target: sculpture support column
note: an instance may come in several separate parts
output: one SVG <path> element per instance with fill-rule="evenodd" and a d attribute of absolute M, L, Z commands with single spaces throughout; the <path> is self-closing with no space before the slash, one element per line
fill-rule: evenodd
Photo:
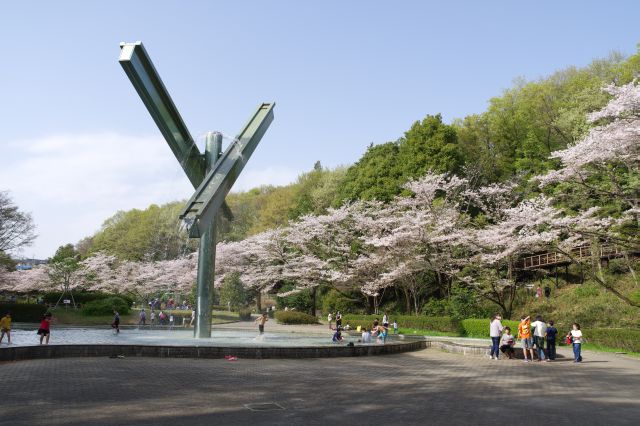
<path fill-rule="evenodd" d="M 200 237 L 197 282 L 197 297 L 196 322 L 194 330 L 194 338 L 211 338 L 211 298 L 213 293 L 214 281 L 216 242 L 216 220 L 217 216 L 214 216 L 206 231 Z M 206 173 L 208 173 L 221 155 L 222 141 L 222 134 L 209 132 L 206 140 L 205 155 Z"/>

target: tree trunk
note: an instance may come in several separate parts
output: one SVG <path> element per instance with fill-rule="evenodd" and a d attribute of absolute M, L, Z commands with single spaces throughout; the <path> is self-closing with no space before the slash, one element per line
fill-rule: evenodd
<path fill-rule="evenodd" d="M 261 291 L 258 290 L 256 293 L 256 306 L 258 313 L 260 313 L 262 312 L 261 299 Z"/>
<path fill-rule="evenodd" d="M 311 292 L 312 294 L 312 299 L 311 314 L 312 316 L 316 316 L 316 312 L 317 294 L 317 288 L 315 287 L 313 287 Z"/>
<path fill-rule="evenodd" d="M 410 314 L 412 309 L 411 308 L 411 303 L 409 290 L 405 287 L 403 287 L 404 295 L 405 296 L 406 310 L 407 313 Z"/>

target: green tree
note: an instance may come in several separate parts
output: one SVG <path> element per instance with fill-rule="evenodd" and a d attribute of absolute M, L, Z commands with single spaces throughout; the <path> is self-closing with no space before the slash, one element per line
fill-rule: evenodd
<path fill-rule="evenodd" d="M 240 280 L 239 274 L 235 273 L 233 274 L 228 274 L 224 279 L 219 291 L 221 304 L 225 306 L 229 305 L 234 308 L 238 308 L 246 306 L 249 302 L 249 298 L 248 294 Z"/>

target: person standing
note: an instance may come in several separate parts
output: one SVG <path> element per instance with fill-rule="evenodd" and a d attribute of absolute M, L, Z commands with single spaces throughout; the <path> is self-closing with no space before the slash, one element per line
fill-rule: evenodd
<path fill-rule="evenodd" d="M 499 358 L 500 337 L 502 333 L 503 328 L 501 322 L 501 317 L 499 313 L 495 313 L 490 322 L 490 335 L 492 342 L 490 357 L 492 359 L 498 360 Z M 495 358 L 493 357 L 495 353 Z"/>
<path fill-rule="evenodd" d="M 173 328 L 174 324 L 174 316 L 172 312 L 170 312 L 169 317 L 169 325 L 171 329 Z"/>
<path fill-rule="evenodd" d="M 12 321 L 10 312 L 7 312 L 4 317 L 3 316 L 0 320 L 0 345 L 6 333 L 7 336 L 9 346 L 11 343 L 11 323 Z"/>
<path fill-rule="evenodd" d="M 393 325 L 394 334 L 398 334 L 398 326 L 397 321 L 394 320 Z"/>
<path fill-rule="evenodd" d="M 536 292 L 535 296 L 537 300 L 541 300 L 542 294 L 542 290 L 540 286 L 538 286 L 536 290 Z"/>
<path fill-rule="evenodd" d="M 542 319 L 541 315 L 537 315 L 535 320 L 531 325 L 533 328 L 533 342 L 536 347 L 538 356 L 538 362 L 542 361 L 546 361 L 545 357 L 544 348 L 547 325 Z"/>
<path fill-rule="evenodd" d="M 50 334 L 50 324 L 52 320 L 52 315 L 48 312 L 43 318 L 38 329 L 37 334 L 40 335 L 40 344 L 42 344 L 45 337 L 46 335 L 46 344 L 50 343 L 49 342 Z"/>
<path fill-rule="evenodd" d="M 140 312 L 139 319 L 139 326 L 142 325 L 142 326 L 146 325 L 146 313 L 144 309 L 143 308 Z"/>
<path fill-rule="evenodd" d="M 337 311 L 335 319 L 336 321 L 336 328 L 341 328 L 342 324 L 342 316 L 340 311 Z"/>
<path fill-rule="evenodd" d="M 331 312 L 330 311 L 327 317 L 328 323 L 329 323 L 329 327 L 330 331 L 332 329 L 332 325 L 333 317 Z"/>
<path fill-rule="evenodd" d="M 195 306 L 192 310 L 191 315 L 191 320 L 189 325 L 192 326 L 196 318 L 196 311 Z"/>
<path fill-rule="evenodd" d="M 546 330 L 546 338 L 548 355 L 548 359 L 552 361 L 556 359 L 556 338 L 558 331 L 554 326 L 554 321 L 550 321 L 548 326 Z"/>
<path fill-rule="evenodd" d="M 389 326 L 389 322 L 387 312 L 385 312 L 383 316 L 383 320 L 382 321 L 383 327 L 387 328 L 388 330 Z"/>
<path fill-rule="evenodd" d="M 567 334 L 567 338 L 571 338 L 573 348 L 574 358 L 574 362 L 579 363 L 577 362 L 582 362 L 581 349 L 581 345 L 583 341 L 583 336 L 578 323 L 573 323 L 571 331 Z"/>
<path fill-rule="evenodd" d="M 154 310 L 151 310 L 150 315 L 150 324 L 151 326 L 155 325 L 155 323 L 156 315 Z"/>
<path fill-rule="evenodd" d="M 266 312 L 260 315 L 254 322 L 258 324 L 259 333 L 260 335 L 264 334 L 264 327 L 267 320 L 268 322 L 268 317 Z"/>
<path fill-rule="evenodd" d="M 546 285 L 544 289 L 544 292 L 545 298 L 549 299 L 551 294 L 551 287 L 550 289 L 549 285 Z"/>
<path fill-rule="evenodd" d="M 531 329 L 530 316 L 521 316 L 521 321 L 518 327 L 518 337 L 522 342 L 523 348 L 524 362 L 528 362 L 530 361 L 527 356 L 527 350 L 529 350 L 532 361 L 534 359 L 534 355 L 531 334 Z"/>
<path fill-rule="evenodd" d="M 120 319 L 119 314 L 115 309 L 114 312 L 114 318 L 113 322 L 111 326 L 115 331 L 116 334 L 120 333 L 119 332 L 119 327 Z"/>

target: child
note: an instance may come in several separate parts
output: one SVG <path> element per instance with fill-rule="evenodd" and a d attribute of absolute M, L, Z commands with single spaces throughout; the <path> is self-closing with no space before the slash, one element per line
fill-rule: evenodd
<path fill-rule="evenodd" d="M 394 334 L 398 334 L 398 325 L 396 321 L 394 319 L 393 326 Z"/>
<path fill-rule="evenodd" d="M 47 313 L 43 318 L 40 324 L 40 326 L 37 332 L 38 335 L 40 335 L 40 344 L 44 343 L 43 342 L 44 337 L 46 336 L 46 344 L 50 343 L 49 342 L 50 334 L 50 324 L 52 320 L 52 316 L 51 313 Z"/>
<path fill-rule="evenodd" d="M 583 340 L 583 336 L 578 323 L 573 323 L 571 331 L 567 334 L 567 338 L 571 337 L 573 347 L 574 359 L 574 363 L 582 362 L 581 351 L 581 344 Z"/>
<path fill-rule="evenodd" d="M 341 327 L 337 327 L 335 332 L 332 338 L 332 340 L 334 343 L 338 343 L 343 341 L 343 338 L 341 332 Z"/>
<path fill-rule="evenodd" d="M 518 327 L 518 338 L 522 340 L 524 358 L 524 362 L 530 362 L 527 356 L 527 349 L 529 350 L 532 361 L 534 358 L 534 354 L 531 335 L 531 329 L 530 316 L 521 316 L 521 321 Z"/>
<path fill-rule="evenodd" d="M 119 325 L 120 319 L 119 314 L 115 309 L 114 312 L 114 320 L 111 326 L 115 331 L 116 334 L 120 333 L 119 332 Z"/>
<path fill-rule="evenodd" d="M 509 359 L 513 359 L 515 354 L 514 346 L 515 344 L 515 339 L 511 332 L 510 327 L 504 327 L 503 331 L 500 349 L 504 354 L 508 356 Z"/>
<path fill-rule="evenodd" d="M 546 330 L 546 338 L 548 355 L 548 359 L 553 361 L 556 357 L 556 336 L 558 332 L 557 328 L 554 327 L 554 321 L 550 321 L 549 326 Z"/>
<path fill-rule="evenodd" d="M 369 330 L 365 327 L 363 328 L 362 337 L 362 343 L 371 343 L 371 334 Z"/>
<path fill-rule="evenodd" d="M 7 312 L 4 317 L 3 316 L 0 320 L 0 344 L 6 333 L 8 339 L 8 343 L 10 346 L 11 342 L 11 316 L 10 312 Z"/>
<path fill-rule="evenodd" d="M 254 321 L 254 322 L 258 324 L 259 331 L 259 335 L 265 334 L 264 333 L 264 327 L 267 320 L 268 322 L 268 317 L 266 312 L 265 312 Z"/>
<path fill-rule="evenodd" d="M 388 329 L 383 326 L 380 326 L 380 324 L 377 328 L 377 333 L 376 333 L 378 341 L 379 344 L 380 342 L 384 344 L 386 342 L 387 332 L 388 334 Z"/>

